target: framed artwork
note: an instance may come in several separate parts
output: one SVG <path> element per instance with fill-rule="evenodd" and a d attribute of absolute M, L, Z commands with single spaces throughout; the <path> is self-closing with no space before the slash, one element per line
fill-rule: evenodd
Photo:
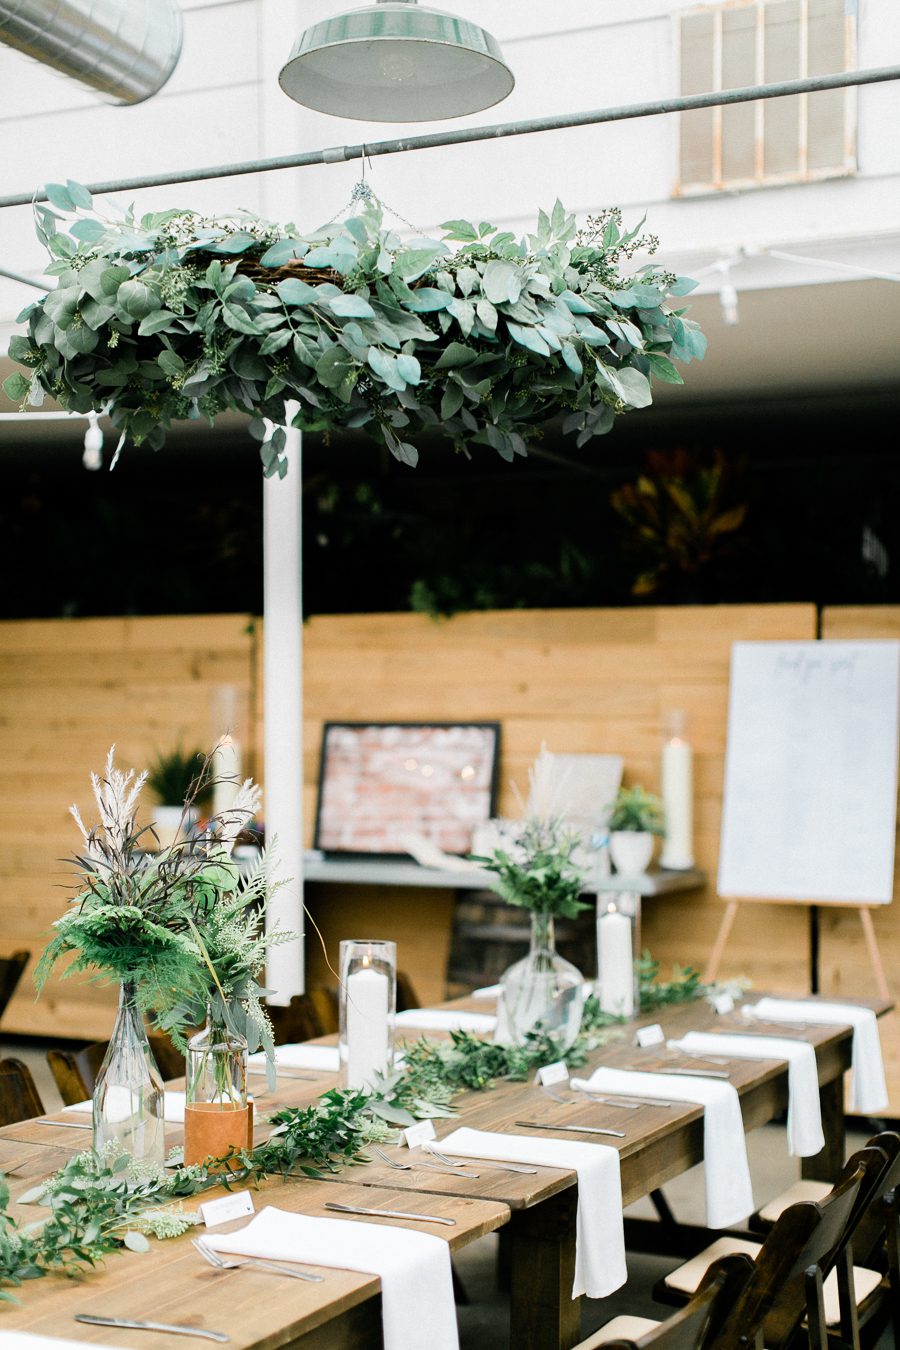
<path fill-rule="evenodd" d="M 499 723 L 326 723 L 323 729 L 315 839 L 315 847 L 329 854 L 408 856 L 403 837 L 414 833 L 425 837 L 447 853 L 464 854 L 471 850 L 472 830 L 495 815 L 500 735 Z"/>

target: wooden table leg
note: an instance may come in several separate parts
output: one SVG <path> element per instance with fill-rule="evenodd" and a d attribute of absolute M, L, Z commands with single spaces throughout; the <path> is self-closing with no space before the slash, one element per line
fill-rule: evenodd
<path fill-rule="evenodd" d="M 573 1186 L 529 1209 L 513 1211 L 509 1228 L 511 1279 L 511 1345 L 517 1350 L 568 1350 L 580 1340 L 581 1300 L 572 1298 L 575 1258 L 577 1187 Z"/>
<path fill-rule="evenodd" d="M 820 1086 L 820 1096 L 823 1132 L 825 1137 L 825 1147 L 818 1155 L 801 1159 L 801 1174 L 803 1178 L 834 1182 L 843 1167 L 845 1156 L 844 1076 L 839 1076 L 831 1081 Z"/>

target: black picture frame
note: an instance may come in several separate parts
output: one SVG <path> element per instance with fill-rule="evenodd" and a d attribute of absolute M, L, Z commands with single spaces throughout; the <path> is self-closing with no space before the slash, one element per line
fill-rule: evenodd
<path fill-rule="evenodd" d="M 471 828 L 496 815 L 502 725 L 494 721 L 451 722 L 436 720 L 411 722 L 345 721 L 324 723 L 321 737 L 314 846 L 329 857 L 408 858 L 408 852 L 395 844 L 398 832 L 423 833 L 446 852 L 466 853 L 471 846 Z M 356 743 L 360 760 L 380 741 L 385 766 L 391 768 L 391 804 L 382 817 L 372 810 L 379 776 L 365 771 L 354 779 L 352 773 L 341 774 L 340 758 L 352 759 L 351 744 Z M 390 765 L 392 756 L 405 756 L 403 764 L 414 759 L 429 742 L 417 733 L 434 732 L 432 751 L 438 756 L 438 772 L 426 778 L 418 778 L 405 795 L 401 765 Z M 463 819 L 454 821 L 454 804 L 448 797 L 447 775 L 457 752 L 464 768 L 474 768 L 472 787 L 457 788 Z M 439 810 L 432 815 L 421 807 L 426 798 L 436 803 Z M 381 733 L 368 748 L 362 738 L 366 732 Z M 452 732 L 462 734 L 454 747 Z M 379 842 L 377 826 L 385 832 Z M 437 825 L 443 814 L 444 826 Z M 346 761 L 343 769 L 353 769 Z"/>

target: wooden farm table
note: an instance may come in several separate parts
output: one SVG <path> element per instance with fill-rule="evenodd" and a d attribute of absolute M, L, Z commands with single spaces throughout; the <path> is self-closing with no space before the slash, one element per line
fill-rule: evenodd
<path fill-rule="evenodd" d="M 534 1176 L 484 1169 L 476 1180 L 422 1169 L 401 1172 L 375 1161 L 364 1167 L 348 1167 L 321 1185 L 347 1187 L 374 1196 L 388 1188 L 412 1207 L 413 1199 L 484 1202 L 509 1218 L 511 1293 L 511 1343 L 518 1350 L 568 1350 L 580 1338 L 580 1301 L 571 1299 L 575 1255 L 576 1176 L 562 1169 L 540 1168 Z M 601 1125 L 625 1130 L 625 1138 L 603 1140 L 619 1149 L 624 1204 L 647 1195 L 703 1159 L 703 1108 L 686 1103 L 628 1111 L 596 1102 L 561 1104 L 533 1084 L 503 1083 L 490 1090 L 463 1094 L 453 1101 L 459 1113 L 453 1120 L 435 1122 L 439 1139 L 460 1125 L 519 1133 L 513 1122 L 522 1119 L 552 1123 Z M 816 1049 L 826 1147 L 817 1157 L 803 1160 L 803 1176 L 831 1180 L 844 1160 L 843 1075 L 850 1065 L 851 1028 L 836 1026 L 811 1026 L 800 1032 L 785 1028 L 779 1033 L 808 1040 Z M 667 1008 L 627 1026 L 596 1053 L 581 1072 L 586 1076 L 599 1064 L 664 1071 L 677 1062 L 659 1047 L 639 1051 L 632 1043 L 635 1026 L 659 1020 L 669 1038 L 697 1029 L 735 1030 L 738 1018 L 717 1017 L 704 1002 Z M 734 1060 L 726 1067 L 739 1095 L 747 1132 L 776 1117 L 787 1106 L 787 1072 L 785 1062 Z M 3 1152 L 10 1147 L 70 1151 L 84 1145 L 83 1132 L 28 1123 L 0 1130 L 0 1166 L 8 1165 Z M 270 1106 L 306 1104 L 337 1080 L 334 1075 L 318 1074 L 312 1082 L 284 1074 L 273 1093 L 264 1091 L 264 1078 L 254 1088 L 261 1114 Z M 288 1338 L 240 1342 L 261 1350 L 290 1343 Z M 450 1006 L 485 1011 L 485 1003 L 461 1000 Z M 414 1164 L 420 1153 L 396 1150 L 394 1156 Z M 307 1183 L 296 1196 L 298 1206 L 314 1196 Z M 26 1327 L 24 1310 L 2 1325 Z M 292 1189 L 276 1182 L 275 1204 Z M 337 1320 L 327 1345 L 339 1350 Z M 180 1138 L 178 1127 L 166 1127 L 172 1144 Z M 887 1003 L 868 1003 L 879 1015 L 888 1010 Z M 184 1251 L 185 1239 L 161 1245 Z M 477 1214 L 477 1222 L 487 1224 L 489 1216 Z M 767 1024 L 757 1029 L 780 1034 Z"/>
<path fill-rule="evenodd" d="M 297 1268 L 324 1276 L 322 1283 L 308 1283 L 250 1267 L 244 1270 L 217 1270 L 205 1263 L 186 1237 L 152 1242 L 149 1254 L 115 1253 L 98 1270 L 77 1281 L 52 1276 L 23 1286 L 19 1308 L 0 1304 L 0 1346 L 4 1330 L 18 1330 L 140 1350 L 181 1350 L 193 1342 L 174 1334 L 98 1327 L 74 1321 L 75 1312 L 153 1320 L 226 1332 L 233 1350 L 271 1350 L 296 1346 L 298 1350 L 382 1350 L 380 1280 L 374 1275 L 305 1263 Z M 504 1203 L 404 1191 L 355 1183 L 338 1187 L 322 1181 L 268 1179 L 254 1192 L 257 1210 L 267 1203 L 282 1209 L 342 1221 L 323 1207 L 326 1200 L 431 1214 L 453 1219 L 455 1228 L 401 1219 L 358 1218 L 359 1222 L 400 1226 L 439 1236 L 455 1251 L 506 1223 L 510 1214 Z M 29 1123 L 24 1131 L 15 1125 L 0 1131 L 0 1167 L 14 1169 L 8 1181 L 14 1198 L 64 1162 L 73 1149 L 20 1141 L 10 1136 L 17 1130 L 31 1141 L 39 1128 L 56 1137 L 64 1132 Z M 13 1203 L 10 1213 L 21 1222 L 33 1221 L 43 1211 Z M 215 1229 L 220 1234 L 242 1226 L 245 1219 Z M 226 1194 L 218 1187 L 202 1196 L 204 1200 Z"/>

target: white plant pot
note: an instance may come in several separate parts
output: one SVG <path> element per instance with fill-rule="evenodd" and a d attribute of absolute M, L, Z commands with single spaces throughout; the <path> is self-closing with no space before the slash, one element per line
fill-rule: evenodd
<path fill-rule="evenodd" d="M 169 847 L 175 843 L 179 837 L 179 827 L 184 816 L 184 833 L 189 833 L 200 817 L 196 808 L 191 808 L 186 811 L 181 806 L 167 805 L 157 805 L 154 809 L 153 826 L 160 849 Z"/>
<path fill-rule="evenodd" d="M 610 836 L 610 855 L 618 873 L 628 877 L 640 876 L 645 872 L 652 858 L 654 847 L 654 836 L 651 832 L 637 831 L 613 831 Z"/>

